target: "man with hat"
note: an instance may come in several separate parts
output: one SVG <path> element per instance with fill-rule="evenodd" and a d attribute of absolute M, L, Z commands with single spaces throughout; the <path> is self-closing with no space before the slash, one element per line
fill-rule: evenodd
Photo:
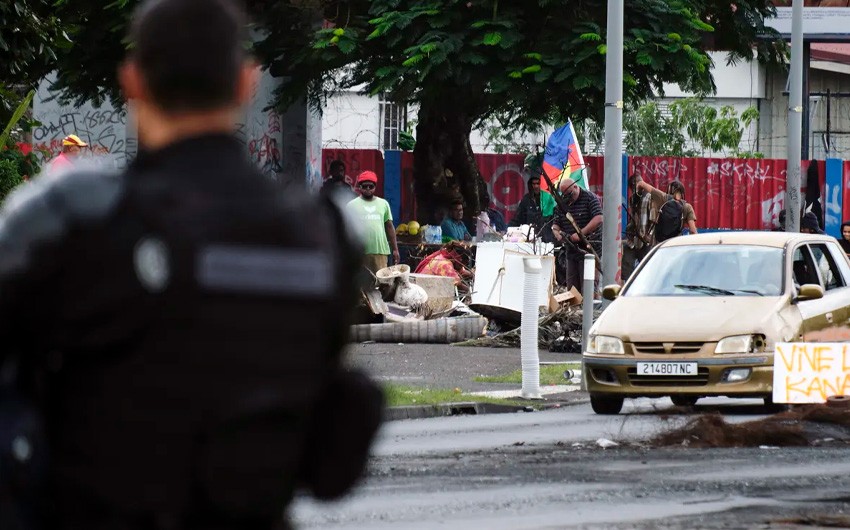
<path fill-rule="evenodd" d="M 348 204 L 348 209 L 360 222 L 365 245 L 364 266 L 374 273 L 388 266 L 388 256 L 392 247 L 393 262 L 398 263 L 400 259 L 390 206 L 387 201 L 375 195 L 377 176 L 374 172 L 366 170 L 359 174 L 356 181 L 356 186 L 361 196 L 352 200 Z"/>
<path fill-rule="evenodd" d="M 63 171 L 72 168 L 74 164 L 74 160 L 80 153 L 81 149 L 89 145 L 75 134 L 71 134 L 62 139 L 62 152 L 50 162 L 49 169 L 52 171 Z"/>
<path fill-rule="evenodd" d="M 801 220 L 801 226 L 800 231 L 801 233 L 818 234 L 824 234 L 824 232 L 821 228 L 817 217 L 815 213 L 809 211 L 804 214 Z"/>

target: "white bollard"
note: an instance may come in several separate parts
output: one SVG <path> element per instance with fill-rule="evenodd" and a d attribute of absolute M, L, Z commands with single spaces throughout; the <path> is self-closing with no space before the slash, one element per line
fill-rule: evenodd
<path fill-rule="evenodd" d="M 539 285 L 542 267 L 540 258 L 536 255 L 523 258 L 524 274 L 523 308 L 521 318 L 521 348 L 522 386 L 521 397 L 529 399 L 541 399 L 540 388 L 540 380 L 539 353 L 538 349 L 540 293 Z"/>
<path fill-rule="evenodd" d="M 583 304 L 582 331 L 582 347 L 581 370 L 582 374 L 580 390 L 586 390 L 586 381 L 585 376 L 586 372 L 583 352 L 587 350 L 590 329 L 593 323 L 594 294 L 595 296 L 594 284 L 596 272 L 596 264 L 595 257 L 589 253 L 584 255 L 583 270 L 583 284 L 582 288 Z"/>

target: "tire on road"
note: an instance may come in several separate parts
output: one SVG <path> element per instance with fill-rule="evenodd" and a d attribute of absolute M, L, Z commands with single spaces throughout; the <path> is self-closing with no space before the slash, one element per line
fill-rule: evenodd
<path fill-rule="evenodd" d="M 772 395 L 768 395 L 763 398 L 765 408 L 768 413 L 778 413 L 787 411 L 791 409 L 790 404 L 774 403 Z"/>
<path fill-rule="evenodd" d="M 691 396 L 678 395 L 670 397 L 674 405 L 682 407 L 691 407 L 695 405 L 699 398 L 700 397 L 695 396 Z"/>
<path fill-rule="evenodd" d="M 591 407 L 596 414 L 603 415 L 616 415 L 620 413 L 624 403 L 624 396 L 591 394 L 590 397 Z"/>

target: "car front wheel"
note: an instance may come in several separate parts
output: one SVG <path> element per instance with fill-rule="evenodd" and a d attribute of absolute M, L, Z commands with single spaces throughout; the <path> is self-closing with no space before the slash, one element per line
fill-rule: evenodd
<path fill-rule="evenodd" d="M 590 399 L 592 409 L 596 414 L 605 415 L 615 415 L 620 413 L 624 403 L 624 397 L 620 396 L 600 395 L 591 394 Z"/>
<path fill-rule="evenodd" d="M 765 409 L 768 413 L 777 413 L 784 412 L 790 410 L 790 405 L 778 403 L 774 403 L 772 395 L 768 395 L 763 398 Z"/>

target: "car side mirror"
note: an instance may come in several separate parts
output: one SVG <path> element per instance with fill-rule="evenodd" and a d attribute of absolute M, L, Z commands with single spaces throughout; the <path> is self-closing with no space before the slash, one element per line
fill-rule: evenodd
<path fill-rule="evenodd" d="M 617 284 L 612 284 L 604 287 L 602 291 L 602 297 L 605 299 L 610 301 L 615 299 L 619 295 L 621 288 L 621 286 Z"/>
<path fill-rule="evenodd" d="M 815 284 L 803 284 L 800 288 L 797 296 L 797 300 L 800 301 L 813 300 L 822 298 L 824 296 L 824 292 L 823 288 L 819 285 Z"/>

